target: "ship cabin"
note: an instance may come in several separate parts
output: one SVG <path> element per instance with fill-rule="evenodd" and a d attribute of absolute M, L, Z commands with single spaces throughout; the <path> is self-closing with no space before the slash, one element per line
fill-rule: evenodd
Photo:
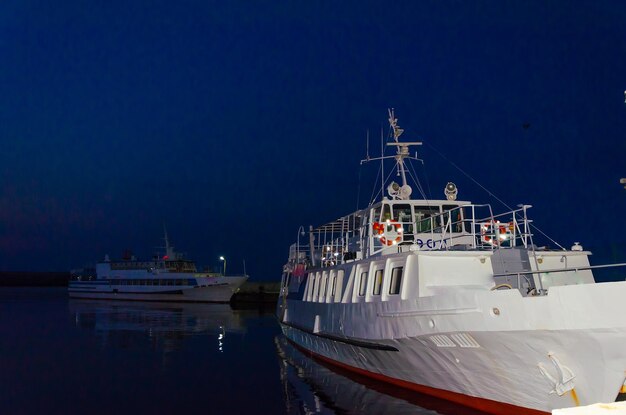
<path fill-rule="evenodd" d="M 417 258 L 399 254 L 420 251 L 421 270 L 432 270 L 421 274 L 419 295 L 428 295 L 428 286 L 435 286 L 445 280 L 446 284 L 469 285 L 491 289 L 502 286 L 519 289 L 522 295 L 544 295 L 550 286 L 593 283 L 594 279 L 589 267 L 588 253 L 578 243 L 568 251 L 562 249 L 554 251 L 534 245 L 527 212 L 531 205 L 520 205 L 518 209 L 494 216 L 490 204 L 478 205 L 456 200 L 383 200 L 366 208 L 317 228 L 309 227 L 309 244 L 300 244 L 300 239 L 290 247 L 289 262 L 285 265 L 281 285 L 286 292 L 296 292 L 296 297 L 310 302 L 323 297 L 349 301 L 356 301 L 367 293 L 369 301 L 377 298 L 382 288 L 385 293 L 382 298 L 392 298 L 404 290 L 403 298 L 410 292 L 414 292 L 413 282 L 404 284 L 402 276 L 409 268 L 416 273 Z M 341 295 L 347 288 L 343 277 L 351 276 L 353 298 L 342 299 Z M 307 281 L 312 274 L 320 283 Z M 360 282 L 357 289 L 354 274 L 358 276 Z M 375 276 L 371 281 L 367 277 L 368 273 Z M 551 272 L 536 272 L 544 268 Z M 439 258 L 446 258 L 446 263 L 440 262 Z M 484 263 L 489 269 L 482 269 Z"/>
<path fill-rule="evenodd" d="M 289 263 L 293 268 L 299 264 L 305 264 L 307 269 L 333 266 L 360 259 L 415 250 L 431 250 L 481 248 L 491 249 L 504 243 L 504 235 L 509 245 L 516 244 L 514 235 L 519 235 L 519 225 L 514 217 L 503 224 L 493 213 L 488 205 L 477 206 L 466 201 L 446 200 L 390 200 L 385 197 L 382 201 L 316 228 L 310 228 L 308 244 L 300 244 L 300 239 L 290 247 Z"/>
<path fill-rule="evenodd" d="M 136 260 L 134 257 L 129 260 L 120 260 L 112 261 L 107 258 L 96 265 L 96 272 L 99 279 L 103 279 L 118 278 L 122 275 L 132 278 L 148 277 L 153 276 L 162 278 L 163 274 L 174 273 L 196 273 L 197 269 L 194 261 L 183 259 L 180 256 L 170 260 L 167 256 L 161 257 L 156 256 L 150 261 L 146 261 Z"/>

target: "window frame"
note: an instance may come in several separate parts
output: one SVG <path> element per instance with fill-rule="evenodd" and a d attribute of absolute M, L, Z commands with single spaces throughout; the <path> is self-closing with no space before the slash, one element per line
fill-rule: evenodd
<path fill-rule="evenodd" d="M 358 289 L 357 296 L 360 297 L 365 297 L 366 293 L 367 286 L 367 282 L 369 271 L 370 270 L 365 270 L 361 272 L 360 276 Z"/>
<path fill-rule="evenodd" d="M 382 292 L 383 279 L 384 275 L 384 269 L 377 269 L 374 274 L 374 278 L 372 286 L 372 296 L 380 296 Z"/>
<path fill-rule="evenodd" d="M 390 276 L 389 289 L 388 295 L 400 295 L 402 290 L 403 266 L 400 266 L 392 268 Z M 396 288 L 398 292 L 394 292 L 394 288 Z"/>

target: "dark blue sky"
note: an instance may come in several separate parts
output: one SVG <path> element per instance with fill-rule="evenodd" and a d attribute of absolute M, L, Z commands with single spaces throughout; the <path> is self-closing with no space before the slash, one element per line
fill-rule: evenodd
<path fill-rule="evenodd" d="M 150 256 L 161 242 L 163 222 L 176 246 L 203 265 L 218 265 L 217 256 L 226 255 L 230 272 L 241 271 L 243 259 L 254 279 L 276 279 L 300 225 L 318 225 L 355 210 L 361 169 L 360 207 L 367 203 L 378 166 L 358 167 L 365 153 L 366 130 L 376 138 L 387 117 L 387 107 L 394 107 L 407 139 L 419 139 L 429 144 L 420 149 L 433 198 L 439 198 L 447 180 L 458 183 L 461 199 L 502 207 L 435 152 L 433 146 L 508 204 L 528 203 L 535 206 L 529 213 L 542 230 L 567 247 L 578 240 L 586 247 L 603 248 L 626 243 L 626 191 L 617 182 L 626 175 L 626 4 L 618 1 L 459 2 L 455 1 L 351 2 L 63 1 L 57 2 L 15 0 L 0 3 L 0 270 L 67 270 L 131 248 L 138 256 Z"/>

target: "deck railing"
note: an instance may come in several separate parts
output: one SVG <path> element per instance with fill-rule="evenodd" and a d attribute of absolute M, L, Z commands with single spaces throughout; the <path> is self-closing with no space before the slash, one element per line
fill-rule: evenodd
<path fill-rule="evenodd" d="M 528 205 L 522 205 L 518 208 L 504 213 L 494 214 L 490 204 L 477 205 L 471 204 L 461 206 L 412 222 L 398 222 L 399 225 L 412 227 L 411 238 L 389 246 L 380 244 L 376 235 L 374 235 L 370 224 L 366 224 L 356 229 L 339 229 L 331 231 L 316 232 L 313 244 L 294 244 L 290 247 L 289 268 L 295 268 L 299 264 L 327 267 L 366 257 L 397 252 L 421 250 L 479 249 L 490 250 L 532 246 L 532 234 L 530 230 L 530 221 L 527 216 Z M 424 243 L 420 238 L 430 236 L 429 243 Z"/>

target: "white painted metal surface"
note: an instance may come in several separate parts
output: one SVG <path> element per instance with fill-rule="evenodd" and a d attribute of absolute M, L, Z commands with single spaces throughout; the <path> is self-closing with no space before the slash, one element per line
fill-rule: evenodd
<path fill-rule="evenodd" d="M 227 276 L 216 273 L 197 273 L 195 264 L 191 261 L 185 259 L 171 247 L 165 233 L 166 250 L 165 255 L 154 258 L 149 261 L 139 261 L 133 258 L 129 258 L 119 261 L 110 261 L 108 255 L 103 262 L 97 264 L 96 269 L 91 273 L 73 276 L 68 285 L 68 294 L 72 298 L 154 301 L 195 302 L 229 302 L 232 296 L 247 279 L 248 275 L 234 276 Z"/>
<path fill-rule="evenodd" d="M 495 413 L 547 413 L 558 408 L 616 401 L 626 377 L 626 282 L 595 283 L 588 257 L 590 253 L 577 244 L 571 249 L 548 250 L 535 247 L 531 222 L 527 217 L 528 205 L 496 216 L 489 205 L 475 205 L 449 197 L 453 186 L 447 185 L 447 200 L 410 200 L 398 192 L 405 184 L 389 187 L 391 197 L 309 232 L 309 246 L 297 244 L 285 266 L 277 312 L 284 333 L 291 342 L 325 360 L 378 379 Z M 399 145 L 396 160 L 402 173 L 406 150 Z M 397 121 L 390 112 L 395 141 Z"/>

